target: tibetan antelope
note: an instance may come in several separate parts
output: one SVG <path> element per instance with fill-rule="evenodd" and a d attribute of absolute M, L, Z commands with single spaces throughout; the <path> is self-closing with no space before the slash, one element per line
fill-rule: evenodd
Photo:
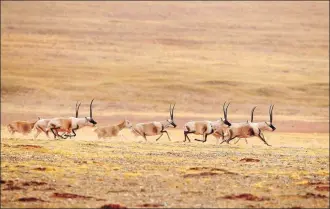
<path fill-rule="evenodd" d="M 251 114 L 251 118 L 250 122 L 253 123 L 253 117 L 254 111 L 257 106 L 256 106 L 252 108 Z M 237 144 L 240 140 L 241 139 L 243 138 L 238 138 L 238 140 L 233 144 Z M 248 138 L 244 138 L 246 143 L 247 144 L 248 144 L 247 139 Z M 249 123 L 248 119 L 247 122 L 248 123 Z"/>
<path fill-rule="evenodd" d="M 216 137 L 217 141 L 217 145 L 219 142 L 219 138 L 222 137 L 223 139 L 223 132 L 224 132 L 226 128 L 230 127 L 231 123 L 227 120 L 227 116 L 225 108 L 226 101 L 223 106 L 224 117 L 224 121 L 221 117 L 220 120 L 212 121 L 193 121 L 187 122 L 184 126 L 184 136 L 185 138 L 183 142 L 184 142 L 188 139 L 190 143 L 191 141 L 188 135 L 188 134 L 203 135 L 203 140 L 198 139 L 194 139 L 197 141 L 206 142 L 207 138 L 208 135 L 212 134 Z M 222 130 L 222 134 L 214 134 L 214 129 Z M 229 105 L 230 104 L 228 104 L 227 109 Z"/>
<path fill-rule="evenodd" d="M 90 116 L 88 117 L 77 118 L 73 117 L 67 118 L 54 118 L 49 121 L 46 131 L 47 131 L 51 130 L 54 135 L 54 139 L 57 136 L 63 138 L 61 139 L 66 139 L 68 137 L 75 137 L 76 135 L 75 131 L 85 126 L 89 126 L 93 127 L 98 123 L 93 119 L 92 114 L 92 104 L 94 100 L 95 99 L 93 99 L 90 104 Z M 59 131 L 66 132 L 62 135 L 57 134 Z M 69 135 L 72 131 L 73 135 Z"/>
<path fill-rule="evenodd" d="M 121 137 L 125 137 L 120 133 L 122 129 L 127 128 L 132 128 L 132 123 L 128 120 L 126 119 L 116 125 L 102 127 L 98 127 L 93 130 L 96 134 L 97 132 L 98 139 L 109 137 L 113 137 L 118 136 L 119 132 Z"/>
<path fill-rule="evenodd" d="M 174 111 L 175 103 L 172 108 L 170 104 L 170 118 L 166 120 L 162 121 L 158 121 L 143 123 L 139 123 L 132 126 L 131 129 L 133 133 L 136 137 L 138 136 L 142 136 L 147 142 L 147 140 L 146 136 L 150 136 L 161 135 L 155 140 L 157 141 L 162 137 L 164 133 L 166 133 L 168 137 L 169 141 L 171 141 L 171 139 L 167 131 L 165 130 L 169 127 L 177 128 L 176 127 L 177 125 L 175 124 L 174 119 L 174 114 L 173 116 Z"/>
<path fill-rule="evenodd" d="M 235 138 L 249 138 L 255 136 L 259 137 L 267 146 L 272 146 L 267 143 L 263 134 L 262 131 L 275 131 L 276 128 L 274 127 L 272 123 L 273 119 L 272 114 L 274 105 L 271 105 L 269 111 L 270 118 L 270 122 L 269 123 L 265 122 L 255 123 L 256 122 L 250 123 L 252 122 L 244 123 L 232 123 L 232 124 L 228 131 L 229 132 L 229 136 L 227 140 L 225 141 L 228 143 Z"/>
<path fill-rule="evenodd" d="M 29 134 L 32 130 L 35 124 L 40 118 L 38 116 L 38 120 L 34 122 L 22 121 L 14 121 L 11 123 L 7 125 L 8 131 L 12 134 L 10 135 L 14 135 L 15 132 L 21 133 L 21 134 L 25 135 Z"/>
<path fill-rule="evenodd" d="M 36 139 L 41 132 L 44 132 L 49 139 L 49 130 L 47 130 L 47 128 L 48 124 L 51 119 L 39 119 L 34 126 L 34 129 L 37 131 L 35 135 L 34 134 L 34 139 Z M 78 118 L 78 114 L 79 108 L 81 104 L 80 102 L 79 105 L 77 101 L 75 111 L 75 117 Z M 54 136 L 55 138 L 55 135 Z"/>

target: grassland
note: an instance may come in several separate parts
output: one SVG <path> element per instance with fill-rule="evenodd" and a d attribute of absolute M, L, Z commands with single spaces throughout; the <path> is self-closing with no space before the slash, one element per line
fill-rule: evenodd
<path fill-rule="evenodd" d="M 297 207 L 303 208 L 318 207 L 329 207 L 329 163 L 328 134 L 267 134 L 268 141 L 273 147 L 267 147 L 257 138 L 250 139 L 247 145 L 243 140 L 236 145 L 227 145 L 219 146 L 215 144 L 215 139 L 211 136 L 206 143 L 193 142 L 189 143 L 182 143 L 182 131 L 170 130 L 171 142 L 164 136 L 159 142 L 155 142 L 155 137 L 150 137 L 147 143 L 141 138 L 135 138 L 126 129 L 124 133 L 128 140 L 117 138 L 106 140 L 96 140 L 96 136 L 87 128 L 79 132 L 79 138 L 68 140 L 49 140 L 45 139 L 33 140 L 27 136 L 26 138 L 12 138 L 7 134 L 2 137 L 1 176 L 5 183 L 1 184 L 1 204 L 5 207 L 98 207 L 108 204 L 119 204 L 130 208 L 135 207 L 178 207 L 182 208 L 193 207 L 279 207 L 284 208 Z M 25 201 L 21 198 L 37 198 L 31 201 Z M 69 195 L 66 198 L 53 194 Z"/>
<path fill-rule="evenodd" d="M 120 204 L 127 207 L 221 207 L 329 207 L 329 2 L 118 2 L 13 2 L 1 2 L 1 207 L 100 207 L 108 203 Z M 73 116 L 75 101 L 81 100 L 80 116 L 88 116 L 88 102 L 94 97 L 94 116 L 99 125 L 112 124 L 126 118 L 134 123 L 166 119 L 169 102 L 176 102 L 175 119 L 179 127 L 169 131 L 173 139 L 170 143 L 164 136 L 157 144 L 152 136 L 147 143 L 124 130 L 128 140 L 116 139 L 100 141 L 88 127 L 77 131 L 77 138 L 57 141 L 42 136 L 37 140 L 32 140 L 32 135 L 24 136 L 20 135 L 10 136 L 4 125 L 14 120 L 36 120 L 37 116 L 45 118 L 59 116 L 64 117 Z M 236 145 L 216 145 L 212 137 L 205 143 L 183 143 L 182 125 L 189 120 L 213 120 L 222 116 L 221 104 L 230 100 L 229 117 L 232 122 L 248 120 L 251 108 L 256 104 L 255 120 L 260 121 L 268 120 L 268 108 L 271 103 L 275 104 L 274 115 L 275 132 L 264 134 L 272 147 L 266 147 L 256 138 L 251 138 L 247 145 L 243 140 Z"/>

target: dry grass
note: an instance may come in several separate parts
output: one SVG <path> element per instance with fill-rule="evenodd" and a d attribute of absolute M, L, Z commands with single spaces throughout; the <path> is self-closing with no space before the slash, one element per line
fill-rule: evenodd
<path fill-rule="evenodd" d="M 329 149 L 328 145 L 329 131 L 329 2 L 64 2 L 29 2 L 1 2 L 1 125 L 14 120 L 34 120 L 38 117 L 73 116 L 75 100 L 81 100 L 80 116 L 87 116 L 89 99 L 95 98 L 94 116 L 100 125 L 116 123 L 125 117 L 133 122 L 160 120 L 167 118 L 169 102 L 176 102 L 175 118 L 179 129 L 169 131 L 174 141 L 169 143 L 165 135 L 157 144 L 152 136 L 147 144 L 140 138 L 136 139 L 125 130 L 128 141 L 117 139 L 100 141 L 88 127 L 78 131 L 75 139 L 54 141 L 41 136 L 38 140 L 31 140 L 31 136 L 9 135 L 3 125 L 1 132 L 1 207 L 100 207 L 106 204 L 118 204 L 131 207 L 329 207 Z M 274 147 L 265 147 L 258 138 L 249 139 L 249 145 L 242 141 L 235 145 L 216 146 L 214 138 L 210 137 L 206 143 L 183 143 L 182 125 L 189 120 L 217 119 L 222 116 L 221 104 L 229 99 L 232 103 L 229 112 L 230 121 L 235 122 L 248 120 L 251 107 L 258 104 L 254 117 L 259 121 L 268 120 L 268 104 L 275 103 L 274 122 L 277 129 L 275 133 L 265 133 L 267 140 Z"/>
<path fill-rule="evenodd" d="M 182 130 L 170 130 L 170 134 L 173 140 L 169 143 L 166 135 L 155 143 L 155 137 L 149 137 L 149 141 L 145 143 L 143 137 L 135 138 L 126 129 L 124 133 L 130 140 L 123 140 L 119 138 L 104 140 L 96 140 L 96 135 L 86 128 L 79 131 L 77 138 L 70 140 L 48 140 L 44 138 L 34 141 L 29 137 L 10 138 L 6 132 L 2 130 L 1 147 L 1 179 L 7 182 L 2 184 L 1 207 L 98 207 L 111 203 L 119 204 L 129 207 L 138 207 L 145 204 L 157 204 L 163 207 L 252 207 L 329 207 L 329 199 L 328 192 L 324 189 L 316 189 L 316 186 L 324 188 L 329 185 L 329 163 L 328 134 L 266 134 L 267 140 L 274 147 L 267 147 L 258 138 L 251 138 L 247 146 L 243 140 L 236 145 L 216 146 L 213 136 L 205 143 L 196 142 L 182 143 Z M 18 198 L 36 198 L 29 202 L 19 202 Z M 247 158 L 251 160 L 259 162 L 245 162 Z M 67 198 L 58 198 L 64 194 Z M 238 200 L 230 200 L 236 196 Z"/>

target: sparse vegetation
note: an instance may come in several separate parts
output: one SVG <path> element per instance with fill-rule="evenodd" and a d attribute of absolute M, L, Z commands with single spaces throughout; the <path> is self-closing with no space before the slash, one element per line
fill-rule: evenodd
<path fill-rule="evenodd" d="M 248 144 L 215 146 L 215 138 L 211 137 L 206 143 L 182 143 L 182 132 L 178 130 L 170 130 L 173 141 L 162 140 L 155 142 L 150 138 L 147 144 L 142 137 L 135 139 L 126 129 L 125 134 L 129 139 L 114 138 L 107 140 L 96 140 L 96 137 L 90 129 L 84 133 L 78 133 L 78 138 L 65 140 L 51 140 L 44 138 L 39 140 L 23 139 L 9 139 L 6 133 L 2 134 L 1 172 L 1 203 L 3 207 L 100 207 L 105 204 L 114 203 L 129 207 L 138 207 L 144 204 L 164 204 L 160 207 L 234 207 L 251 204 L 257 207 L 287 207 L 291 205 L 299 205 L 303 207 L 328 207 L 329 163 L 328 134 L 287 134 L 273 133 L 270 139 L 273 148 L 266 147 L 256 138 L 251 138 Z M 16 200 L 19 198 L 28 198 L 27 201 Z M 318 144 L 310 138 L 318 138 Z"/>
<path fill-rule="evenodd" d="M 109 208 L 156 207 L 166 208 L 247 207 L 252 208 L 271 207 L 292 208 L 329 207 L 329 2 L 96 2 L 38 2 L 6 1 L 1 4 L 1 207 L 58 208 Z M 89 127 L 78 129 L 76 138 L 64 140 L 47 139 L 43 134 L 38 140 L 32 140 L 32 136 L 10 135 L 5 127 L 10 122 L 17 120 L 33 121 L 38 118 L 69 117 L 74 114 L 74 105 L 77 100 L 82 102 L 79 115 L 89 115 L 89 101 L 95 97 L 93 115 L 101 126 L 115 124 L 126 118 L 134 123 L 163 120 L 168 116 L 168 105 L 176 101 L 176 120 L 178 128 L 169 130 L 172 141 L 162 138 L 155 143 L 153 136 L 145 143 L 143 138 L 136 138 L 127 130 L 122 130 L 128 141 L 119 138 L 99 140 Z M 258 138 L 250 138 L 248 144 L 226 145 L 216 146 L 214 137 L 210 136 L 206 143 L 183 143 L 184 137 L 182 127 L 189 120 L 218 120 L 222 115 L 221 105 L 226 101 L 231 101 L 230 117 L 232 122 L 247 121 L 252 106 L 259 105 L 255 115 L 256 122 L 268 119 L 268 106 L 275 103 L 274 120 L 277 128 L 276 132 L 264 135 L 273 147 L 265 147 Z"/>

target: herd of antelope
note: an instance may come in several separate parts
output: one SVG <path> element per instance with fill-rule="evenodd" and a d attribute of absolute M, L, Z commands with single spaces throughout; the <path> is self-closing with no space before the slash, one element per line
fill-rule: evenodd
<path fill-rule="evenodd" d="M 69 137 L 76 137 L 76 132 L 75 131 L 85 126 L 95 127 L 93 130 L 99 139 L 118 136 L 125 137 L 120 133 L 122 129 L 127 128 L 131 130 L 135 137 L 142 136 L 147 142 L 147 136 L 153 136 L 160 135 L 155 141 L 159 140 L 165 132 L 170 141 L 172 141 L 167 131 L 168 127 L 176 128 L 176 125 L 174 121 L 174 112 L 175 104 L 170 106 L 169 110 L 170 116 L 167 120 L 133 124 L 127 119 L 116 125 L 100 127 L 96 127 L 97 122 L 93 119 L 92 110 L 93 99 L 90 104 L 90 115 L 87 117 L 78 117 L 79 108 L 81 103 L 76 102 L 75 117 L 63 118 L 42 119 L 38 117 L 38 120 L 34 122 L 20 121 L 14 121 L 7 126 L 10 133 L 13 134 L 16 132 L 24 134 L 27 134 L 34 130 L 36 131 L 34 138 L 35 140 L 41 132 L 45 133 L 48 138 L 50 130 L 53 133 L 54 139 L 59 138 L 65 139 Z M 220 137 L 221 139 L 220 145 L 225 142 L 229 144 L 231 140 L 238 138 L 235 144 L 241 139 L 245 139 L 247 144 L 247 138 L 256 136 L 262 140 L 266 145 L 271 146 L 266 141 L 262 131 L 275 131 L 275 128 L 272 122 L 273 109 L 274 105 L 270 106 L 269 110 L 270 122 L 253 122 L 254 106 L 251 112 L 251 120 L 249 121 L 238 123 L 230 123 L 228 120 L 228 108 L 230 103 L 229 102 L 226 107 L 226 101 L 223 105 L 223 110 L 224 118 L 214 121 L 189 121 L 184 126 L 184 143 L 188 139 L 189 143 L 191 141 L 188 134 L 202 135 L 203 139 L 195 139 L 196 141 L 207 142 L 207 135 L 213 135 L 217 140 L 218 145 Z"/>

